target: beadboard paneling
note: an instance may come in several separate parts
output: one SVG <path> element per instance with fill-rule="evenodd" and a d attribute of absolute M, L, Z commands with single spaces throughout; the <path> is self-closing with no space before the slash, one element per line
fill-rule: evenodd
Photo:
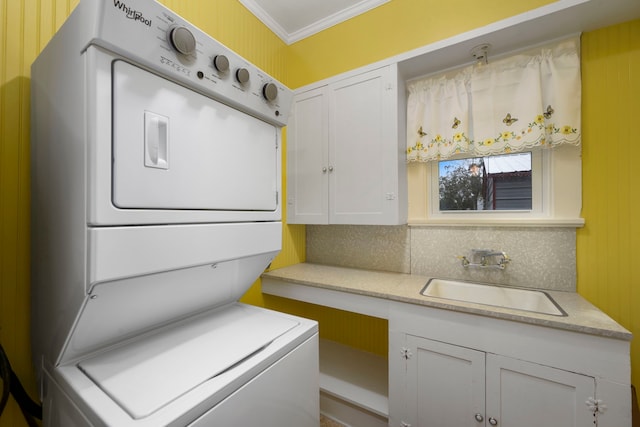
<path fill-rule="evenodd" d="M 30 260 L 29 256 L 30 176 L 29 127 L 30 66 L 37 55 L 75 6 L 78 0 L 0 0 L 0 342 L 11 361 L 12 367 L 32 397 L 37 396 L 30 352 L 29 326 L 30 322 Z M 26 425 L 16 404 L 11 398 L 0 420 L 0 427 L 12 427 Z"/>
<path fill-rule="evenodd" d="M 640 156 L 640 144 L 635 130 L 640 114 L 640 19 L 630 22 L 587 33 L 582 36 L 583 120 L 583 212 L 585 227 L 577 231 L 577 290 L 583 296 L 636 335 L 640 334 L 640 274 L 637 247 L 640 237 L 640 186 L 637 173 Z M 640 339 L 632 340 L 632 381 L 636 386 L 640 385 Z"/>

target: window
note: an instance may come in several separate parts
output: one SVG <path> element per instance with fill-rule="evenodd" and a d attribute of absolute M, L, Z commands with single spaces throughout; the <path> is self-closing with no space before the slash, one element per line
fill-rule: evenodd
<path fill-rule="evenodd" d="M 549 200 L 549 191 L 543 191 L 550 178 L 549 173 L 545 173 L 545 164 L 549 168 L 549 152 L 541 150 L 530 152 L 496 156 L 460 158 L 437 162 L 430 162 L 426 165 L 428 170 L 429 218 L 448 221 L 470 218 L 474 220 L 480 219 L 495 220 L 507 218 L 520 219 L 540 218 L 548 215 Z"/>
<path fill-rule="evenodd" d="M 440 161 L 438 167 L 439 211 L 462 211 L 466 210 L 479 211 L 507 210 L 518 211 L 530 211 L 533 205 L 532 188 L 532 156 L 530 152 L 513 154 Z"/>
<path fill-rule="evenodd" d="M 529 181 L 524 172 L 519 176 L 512 171 L 500 176 L 499 168 L 488 163 L 497 160 L 503 163 L 499 156 L 475 157 L 459 157 L 438 162 L 409 163 L 408 168 L 409 198 L 409 223 L 413 225 L 427 224 L 474 225 L 506 225 L 582 226 L 585 222 L 580 218 L 581 200 L 581 166 L 580 147 L 564 146 L 548 150 L 534 150 L 522 154 L 530 157 L 531 164 L 530 181 L 530 201 L 522 195 L 526 192 L 525 188 L 514 190 L 518 195 L 509 194 L 508 186 L 515 187 L 515 180 L 522 187 L 528 187 Z M 478 198 L 460 208 L 456 209 L 441 201 L 441 177 L 447 177 L 446 170 L 452 171 L 461 167 L 460 175 L 465 170 L 467 180 L 475 173 L 479 176 L 485 174 L 484 191 L 482 180 L 476 183 Z M 506 182 L 507 177 L 515 179 L 511 182 Z"/>

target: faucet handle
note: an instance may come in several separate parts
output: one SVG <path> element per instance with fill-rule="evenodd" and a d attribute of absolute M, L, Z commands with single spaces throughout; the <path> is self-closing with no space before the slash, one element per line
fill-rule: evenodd
<path fill-rule="evenodd" d="M 460 260 L 463 267 L 465 267 L 469 265 L 470 263 L 469 259 L 465 256 L 456 256 L 456 258 Z"/>
<path fill-rule="evenodd" d="M 511 260 L 508 255 L 504 252 L 502 252 L 501 255 L 502 255 L 502 259 L 500 260 L 498 264 L 502 269 L 506 268 L 506 266 Z"/>

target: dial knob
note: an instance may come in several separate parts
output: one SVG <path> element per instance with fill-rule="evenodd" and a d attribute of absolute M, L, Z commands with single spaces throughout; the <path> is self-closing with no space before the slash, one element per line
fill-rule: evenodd
<path fill-rule="evenodd" d="M 243 84 L 249 81 L 250 77 L 250 75 L 249 71 L 245 68 L 239 68 L 236 72 L 236 78 L 239 83 Z"/>
<path fill-rule="evenodd" d="M 220 72 L 224 72 L 228 71 L 229 67 L 229 62 L 228 58 L 224 55 L 218 55 L 214 57 L 213 63 L 214 67 Z"/>
<path fill-rule="evenodd" d="M 272 101 L 275 100 L 278 94 L 278 90 L 276 84 L 272 83 L 268 83 L 263 86 L 263 90 L 262 90 L 264 98 L 268 101 Z"/>
<path fill-rule="evenodd" d="M 169 34 L 169 39 L 173 47 L 179 52 L 185 55 L 189 55 L 195 52 L 196 45 L 196 41 L 195 37 L 191 31 L 185 27 L 179 26 L 170 29 Z"/>

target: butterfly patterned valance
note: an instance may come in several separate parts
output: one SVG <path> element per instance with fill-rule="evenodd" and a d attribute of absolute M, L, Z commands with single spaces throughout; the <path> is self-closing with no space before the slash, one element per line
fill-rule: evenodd
<path fill-rule="evenodd" d="M 488 63 L 469 66 L 460 70 L 411 82 L 408 86 L 407 123 L 407 161 L 425 161 L 445 159 L 460 154 L 472 156 L 483 156 L 519 152 L 538 147 L 551 147 L 563 144 L 580 144 L 581 85 L 580 80 L 579 40 L 575 38 Z"/>

